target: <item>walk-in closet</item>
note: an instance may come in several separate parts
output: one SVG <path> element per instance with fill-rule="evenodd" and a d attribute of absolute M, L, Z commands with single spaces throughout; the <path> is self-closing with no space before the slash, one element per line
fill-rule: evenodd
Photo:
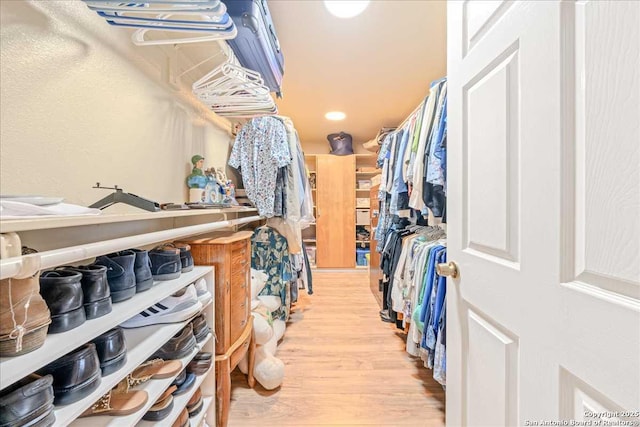
<path fill-rule="evenodd" d="M 1 0 L 0 5 L 0 427 L 233 427 L 640 426 L 640 0 L 569 0 Z"/>

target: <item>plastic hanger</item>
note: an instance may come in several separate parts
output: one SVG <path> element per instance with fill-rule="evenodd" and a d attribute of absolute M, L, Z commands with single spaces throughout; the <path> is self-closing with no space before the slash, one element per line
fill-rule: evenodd
<path fill-rule="evenodd" d="M 131 27 L 140 28 L 132 34 L 132 42 L 137 45 L 141 46 L 160 45 L 172 44 L 191 43 L 232 39 L 236 37 L 237 31 L 235 25 L 227 30 L 210 30 L 195 28 L 186 29 L 182 27 L 150 26 L 147 28 L 141 28 L 137 25 L 132 25 L 120 24 L 118 25 Z M 156 30 L 177 32 L 190 33 L 208 33 L 208 34 L 195 37 L 186 37 L 163 39 L 147 39 L 146 36 L 150 30 Z"/>
<path fill-rule="evenodd" d="M 232 51 L 224 44 L 223 49 L 228 59 L 192 84 L 192 92 L 206 105 L 221 116 L 232 117 L 254 117 L 260 115 L 269 115 L 277 113 L 277 108 L 268 88 L 259 73 L 240 66 Z"/>
<path fill-rule="evenodd" d="M 182 12 L 150 16 L 142 16 L 147 14 L 137 14 L 126 12 L 109 12 L 98 10 L 98 15 L 108 20 L 112 20 L 120 22 L 136 24 L 135 23 L 145 24 L 157 22 L 168 25 L 195 25 L 205 28 L 209 27 L 223 29 L 227 29 L 231 27 L 233 23 L 228 14 L 225 13 L 221 15 L 213 14 L 206 12 L 200 12 L 196 13 L 190 12 Z M 176 17 L 183 17 L 183 19 L 170 19 Z M 185 19 L 190 17 L 193 19 Z"/>
<path fill-rule="evenodd" d="M 220 6 L 221 2 L 218 0 L 193 0 L 185 1 L 153 0 L 147 0 L 143 2 L 126 2 L 110 0 L 83 0 L 91 10 L 114 11 L 162 12 L 191 11 L 197 11 L 214 10 Z"/>

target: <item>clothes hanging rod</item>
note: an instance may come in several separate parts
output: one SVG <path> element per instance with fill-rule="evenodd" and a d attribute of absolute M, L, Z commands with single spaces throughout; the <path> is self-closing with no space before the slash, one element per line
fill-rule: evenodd
<path fill-rule="evenodd" d="M 398 125 L 396 129 L 401 129 L 412 116 L 417 113 L 417 111 L 421 108 L 425 101 L 424 99 L 406 118 L 402 121 L 400 125 Z"/>
<path fill-rule="evenodd" d="M 190 226 L 113 239 L 41 252 L 23 256 L 10 258 L 0 261 L 0 279 L 31 276 L 38 271 L 72 263 L 92 258 L 105 254 L 177 239 L 210 232 L 223 228 L 244 224 L 263 219 L 263 217 L 257 215 L 248 217 Z"/>

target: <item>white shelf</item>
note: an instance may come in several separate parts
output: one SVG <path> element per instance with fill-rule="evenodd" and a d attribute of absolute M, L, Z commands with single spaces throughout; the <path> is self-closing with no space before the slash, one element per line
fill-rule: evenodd
<path fill-rule="evenodd" d="M 369 268 L 369 267 L 367 264 L 366 266 L 356 265 L 356 267 L 355 268 L 359 270 L 364 270 Z"/>
<path fill-rule="evenodd" d="M 194 427 L 199 427 L 204 419 L 207 413 L 207 411 L 210 406 L 213 402 L 214 397 L 212 396 L 206 396 L 206 398 L 203 394 L 203 407 L 200 413 L 195 417 L 190 419 L 191 426 Z"/>
<path fill-rule="evenodd" d="M 155 282 L 152 288 L 125 301 L 113 304 L 112 312 L 104 316 L 87 321 L 80 326 L 64 333 L 47 335 L 43 346 L 36 350 L 23 356 L 4 358 L 0 358 L 0 389 L 3 389 L 9 385 L 73 350 L 82 344 L 88 342 L 92 339 L 118 325 L 137 314 L 142 310 L 158 302 L 198 279 L 211 271 L 212 267 L 196 267 L 190 272 L 181 274 L 179 278 L 174 280 Z"/>
<path fill-rule="evenodd" d="M 303 239 L 303 242 L 306 243 L 316 243 L 317 240 L 315 239 Z"/>
<path fill-rule="evenodd" d="M 127 416 L 99 416 L 82 418 L 78 419 L 71 424 L 74 427 L 102 427 L 133 426 L 137 424 L 161 395 L 171 384 L 177 375 L 170 378 L 159 380 L 151 380 L 133 389 L 138 390 L 142 390 L 146 391 L 148 395 L 148 399 L 143 408 L 136 412 Z M 198 344 L 194 350 L 187 356 L 180 360 L 184 369 L 193 358 L 207 343 L 212 338 L 212 334 L 210 334 L 203 342 Z M 195 390 L 197 384 L 202 382 L 209 373 L 196 377 L 196 382 L 188 392 L 183 395 L 192 395 Z M 167 417 L 160 425 L 171 425 Z M 156 425 L 153 423 L 149 423 L 143 420 L 142 425 Z M 59 411 L 56 411 L 56 425 L 69 425 L 67 424 L 58 424 L 57 416 Z M 175 410 L 178 398 L 174 402 L 174 410 Z M 146 328 L 139 328 L 142 334 Z M 185 323 L 178 324 L 183 327 L 187 324 Z"/>
<path fill-rule="evenodd" d="M 369 188 L 356 188 L 356 192 L 370 192 L 371 189 Z"/>
<path fill-rule="evenodd" d="M 3 233 L 45 229 L 59 228 L 89 225 L 156 219 L 198 216 L 217 214 L 257 212 L 257 209 L 246 207 L 233 207 L 231 208 L 199 209 L 181 210 L 168 210 L 155 212 L 131 213 L 109 214 L 77 216 L 55 216 L 19 219 L 4 219 L 0 220 L 0 232 Z"/>
<path fill-rule="evenodd" d="M 215 364 L 215 363 L 212 359 L 212 364 L 208 371 L 202 375 L 197 376 L 194 385 L 185 393 L 175 398 L 174 399 L 174 405 L 171 413 L 166 418 L 161 421 L 161 425 L 169 426 L 173 424 L 187 404 L 195 392 L 201 385 L 206 377 L 209 375 Z M 140 427 L 149 427 L 153 426 L 156 427 L 159 425 L 155 422 L 142 420 L 136 424 Z M 204 414 L 205 407 L 200 412 Z"/>

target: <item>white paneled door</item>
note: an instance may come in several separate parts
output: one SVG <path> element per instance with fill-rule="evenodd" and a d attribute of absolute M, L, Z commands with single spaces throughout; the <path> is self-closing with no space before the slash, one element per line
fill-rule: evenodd
<path fill-rule="evenodd" d="M 447 426 L 558 425 L 609 425 L 640 420 L 640 178 L 640 1 L 541 1 L 519 2 L 477 0 L 448 2 L 448 183 L 449 260 L 458 264 L 459 276 L 449 280 L 447 303 Z"/>

